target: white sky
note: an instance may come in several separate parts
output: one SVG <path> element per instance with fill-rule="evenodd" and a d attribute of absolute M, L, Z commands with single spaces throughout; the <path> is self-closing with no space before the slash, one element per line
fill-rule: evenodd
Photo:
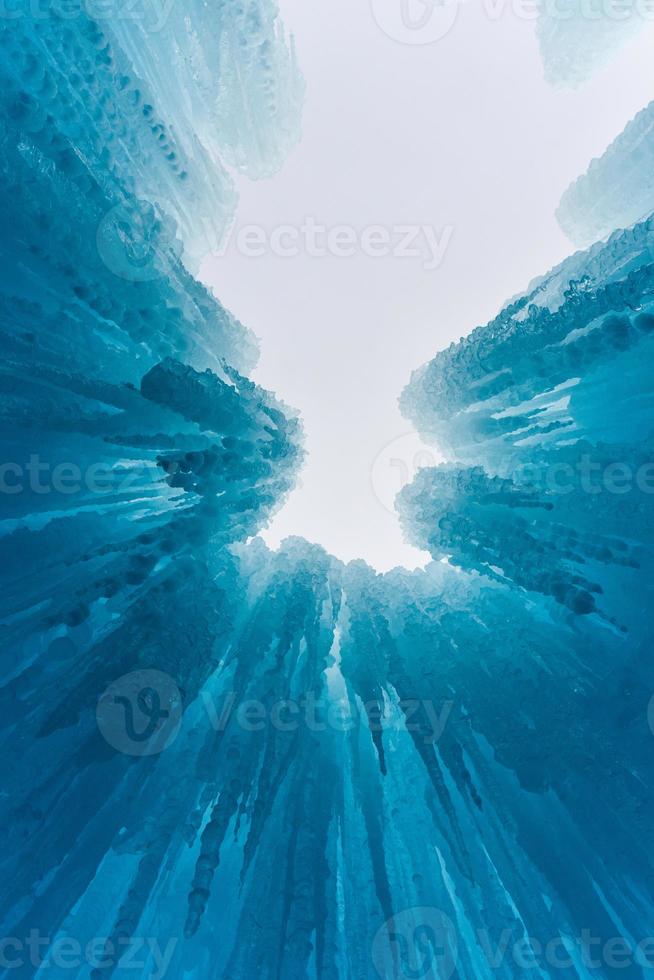
<path fill-rule="evenodd" d="M 412 370 L 498 311 L 503 302 L 573 250 L 558 228 L 553 215 L 563 190 L 654 95 L 651 29 L 626 46 L 610 66 L 578 91 L 556 90 L 545 84 L 532 22 L 507 14 L 497 21 L 488 20 L 478 0 L 466 2 L 451 33 L 431 45 L 412 46 L 389 39 L 375 22 L 368 0 L 280 0 L 283 18 L 294 35 L 307 85 L 303 140 L 274 179 L 253 183 L 243 180 L 236 229 L 255 224 L 269 231 L 281 225 L 301 226 L 309 216 L 323 226 L 430 225 L 438 231 L 452 225 L 453 235 L 440 268 L 426 271 L 422 259 L 366 256 L 248 256 L 232 245 L 223 257 L 209 256 L 202 273 L 224 304 L 261 338 L 261 361 L 253 377 L 303 414 L 309 457 L 296 490 L 264 536 L 272 548 L 289 535 L 302 535 L 344 560 L 363 558 L 379 570 L 424 564 L 426 556 L 406 545 L 391 507 L 393 496 L 418 463 L 436 461 L 433 450 L 420 454 L 420 444 L 398 412 L 397 399 Z"/>

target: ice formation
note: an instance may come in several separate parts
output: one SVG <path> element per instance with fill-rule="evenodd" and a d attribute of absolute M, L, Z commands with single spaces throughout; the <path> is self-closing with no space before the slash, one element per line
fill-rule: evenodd
<path fill-rule="evenodd" d="M 542 0 L 537 22 L 537 32 L 546 78 L 556 85 L 576 86 L 584 82 L 597 70 L 602 67 L 619 48 L 651 22 L 651 13 L 647 5 L 634 0 Z"/>
<path fill-rule="evenodd" d="M 253 338 L 189 272 L 208 213 L 218 235 L 234 204 L 229 168 L 257 176 L 274 168 L 297 135 L 301 91 L 292 50 L 269 2 L 188 2 L 146 39 L 148 24 L 50 15 L 1 21 L 3 250 L 0 389 L 3 675 L 0 720 L 3 760 L 0 967 L 10 977 L 363 980 L 399 978 L 643 977 L 652 963 L 652 734 L 647 716 L 654 686 L 651 656 L 653 466 L 651 459 L 654 219 L 621 231 L 538 280 L 496 318 L 416 372 L 401 401 L 406 414 L 450 456 L 445 466 L 421 472 L 399 501 L 407 532 L 436 559 L 425 571 L 378 575 L 361 561 L 344 566 L 318 546 L 293 538 L 274 554 L 255 536 L 292 485 L 302 456 L 301 423 L 293 411 L 247 378 L 257 354 Z"/>
<path fill-rule="evenodd" d="M 654 103 L 650 103 L 629 124 L 600 158 L 592 162 L 586 174 L 578 178 L 564 194 L 557 215 L 561 228 L 576 245 L 585 246 L 606 237 L 616 228 L 626 228 L 648 216 L 654 209 Z"/>
<path fill-rule="evenodd" d="M 103 6 L 101 19 L 95 20 L 87 13 L 98 6 L 90 0 L 7 0 L 3 26 L 2 80 L 6 104 L 17 124 L 22 120 L 41 142 L 51 138 L 60 180 L 92 181 L 136 238 L 144 224 L 151 229 L 149 210 L 167 215 L 160 234 L 166 244 L 178 234 L 191 261 L 219 244 L 234 215 L 236 199 L 229 166 L 254 177 L 273 172 L 298 136 L 303 87 L 292 46 L 287 43 L 271 0 L 230 1 L 216 5 L 207 0 L 196 0 L 187 8 L 173 0 L 143 0 L 136 5 L 126 0 Z"/>
<path fill-rule="evenodd" d="M 405 412 L 447 451 L 453 466 L 420 476 L 404 495 L 401 506 L 414 538 L 429 546 L 435 556 L 451 555 L 456 564 L 502 579 L 507 575 L 528 590 L 551 596 L 575 612 L 601 611 L 617 626 L 640 630 L 651 552 L 653 524 L 651 467 L 653 396 L 647 377 L 654 348 L 654 266 L 652 262 L 654 219 L 649 219 L 570 259 L 538 281 L 503 310 L 495 320 L 442 353 L 415 374 L 401 401 Z"/>

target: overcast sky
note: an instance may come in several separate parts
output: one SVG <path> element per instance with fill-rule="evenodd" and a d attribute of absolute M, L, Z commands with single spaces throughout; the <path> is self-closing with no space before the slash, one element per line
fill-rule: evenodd
<path fill-rule="evenodd" d="M 556 90 L 545 84 L 532 22 L 507 13 L 496 21 L 489 20 L 476 0 L 466 2 L 448 35 L 422 47 L 389 38 L 374 17 L 369 0 L 280 0 L 285 23 L 294 34 L 307 87 L 303 140 L 276 178 L 256 183 L 240 181 L 240 204 L 232 244 L 223 257 L 209 257 L 202 273 L 224 303 L 261 339 L 261 360 L 253 378 L 302 412 L 309 455 L 298 486 L 264 538 L 274 547 L 287 535 L 300 534 L 343 559 L 364 558 L 379 570 L 424 564 L 425 556 L 405 544 L 391 506 L 394 495 L 415 467 L 436 459 L 433 449 L 424 451 L 397 409 L 397 399 L 413 368 L 497 313 L 504 301 L 573 250 L 555 223 L 554 212 L 563 190 L 654 95 L 651 29 L 629 44 L 607 69 L 577 91 Z M 413 256 L 396 254 L 402 240 Z"/>

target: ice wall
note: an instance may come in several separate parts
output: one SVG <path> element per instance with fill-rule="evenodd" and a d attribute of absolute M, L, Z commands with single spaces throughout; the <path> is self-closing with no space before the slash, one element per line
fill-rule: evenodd
<path fill-rule="evenodd" d="M 648 805 L 651 757 L 646 708 L 653 678 L 642 652 L 587 619 L 575 619 L 553 603 L 528 601 L 517 587 L 434 563 L 426 572 L 376 575 L 361 562 L 345 568 L 314 546 L 294 539 L 272 556 L 260 542 L 200 563 L 185 559 L 176 579 L 168 566 L 145 603 L 130 607 L 108 640 L 82 659 L 68 636 L 59 640 L 40 669 L 59 683 L 47 699 L 33 697 L 46 680 L 36 666 L 7 690 L 3 706 L 10 760 L 19 739 L 24 753 L 6 774 L 6 852 L 2 912 L 7 934 L 71 937 L 83 945 L 105 936 L 94 977 L 131 975 L 114 961 L 138 938 L 159 944 L 141 975 L 160 975 L 159 953 L 169 953 L 165 976 L 402 979 L 413 975 L 512 978 L 525 976 L 514 948 L 528 936 L 556 948 L 565 977 L 587 976 L 580 965 L 618 935 L 641 937 L 649 925 L 652 834 Z M 159 754 L 139 758 L 136 743 L 107 744 L 96 723 L 93 696 L 122 674 L 154 665 L 177 681 L 184 711 L 175 740 Z M 590 975 L 641 977 L 639 968 L 619 973 L 603 964 Z M 53 962 L 35 975 L 62 979 L 67 971 Z M 584 936 L 592 936 L 596 952 L 583 946 Z M 542 975 L 552 975 L 541 953 Z"/>
<path fill-rule="evenodd" d="M 504 743 L 500 733 L 512 710 L 504 707 L 484 734 L 494 758 L 514 773 L 523 789 L 535 790 L 519 756 L 537 729 L 530 760 L 547 767 L 542 753 L 551 735 L 563 756 L 566 788 L 548 776 L 548 790 L 536 805 L 549 829 L 545 867 L 553 873 L 574 827 L 581 827 L 614 886 L 626 897 L 641 872 L 621 864 L 632 845 L 616 844 L 624 829 L 629 837 L 644 806 L 622 780 L 640 772 L 643 787 L 652 785 L 652 769 L 640 752 L 640 733 L 650 743 L 652 680 L 648 653 L 652 640 L 654 512 L 653 412 L 650 370 L 654 321 L 653 218 L 648 218 L 565 261 L 507 304 L 500 314 L 415 372 L 400 401 L 405 414 L 449 459 L 445 465 L 421 471 L 399 497 L 398 506 L 408 538 L 449 568 L 459 569 L 459 583 L 487 583 L 500 589 L 488 602 L 499 620 L 487 621 L 487 649 L 478 655 L 474 697 L 501 698 L 500 689 L 513 694 L 513 720 L 525 718 L 526 741 L 515 728 Z M 553 897 L 567 891 L 573 914 L 599 924 L 602 913 L 587 906 L 583 893 L 587 884 L 613 922 L 631 936 L 650 931 L 650 901 L 637 910 L 629 897 L 620 911 L 588 864 L 577 878 L 585 857 L 563 859 L 565 881 L 539 888 L 532 877 L 540 861 L 528 848 L 529 832 L 507 850 L 532 882 L 532 894 L 547 895 L 549 932 L 568 937 L 576 932 Z M 616 967 L 600 956 L 591 970 L 586 956 L 567 964 L 572 977 L 611 976 Z M 587 794 L 575 777 L 576 738 L 586 777 L 610 764 L 604 784 Z M 486 654 L 494 658 L 498 643 L 507 655 L 506 669 L 485 675 Z M 637 179 L 631 194 L 623 183 L 622 210 L 640 206 L 642 186 Z M 629 175 L 640 169 L 625 143 L 621 148 Z M 567 811 L 566 819 L 544 815 L 554 799 Z M 646 961 L 624 962 L 638 977 L 646 975 Z M 465 710 L 474 731 L 481 735 L 479 712 Z M 465 661 L 468 650 L 465 642 L 454 645 L 451 655 Z M 636 890 L 642 894 L 651 871 L 648 861 Z M 502 796 L 502 824 L 515 803 Z M 542 730 L 535 720 L 535 702 L 543 705 Z M 524 688 L 525 671 L 536 684 L 529 695 Z M 467 608 L 481 609 L 485 601 L 477 595 Z M 589 828 L 596 817 L 605 824 L 605 832 Z M 545 976 L 560 975 L 551 961 Z M 514 963 L 509 976 L 524 976 Z M 477 964 L 460 975 L 476 976 Z M 473 778 L 479 797 L 486 792 Z"/>
<path fill-rule="evenodd" d="M 49 934 L 73 908 L 82 882 L 94 877 L 99 851 L 89 840 L 99 831 L 107 855 L 120 837 L 123 769 L 79 737 L 101 694 L 97 684 L 143 664 L 175 676 L 191 698 L 215 668 L 214 647 L 229 614 L 235 575 L 226 545 L 255 535 L 291 487 L 302 452 L 297 416 L 245 377 L 258 356 L 254 338 L 188 271 L 189 256 L 205 233 L 205 216 L 217 235 L 231 217 L 235 201 L 231 181 L 220 162 L 218 144 L 235 157 L 252 138 L 246 126 L 235 144 L 227 134 L 200 141 L 178 101 L 167 106 L 163 89 L 146 68 L 148 51 L 181 97 L 194 28 L 208 31 L 209 6 L 187 4 L 184 25 L 146 40 L 134 29 L 144 53 L 139 69 L 121 40 L 124 24 L 91 20 L 82 5 L 62 16 L 59 5 L 19 6 L 0 21 L 0 190 L 3 218 L 0 288 L 0 426 L 3 448 L 0 482 L 2 564 L 3 739 L 7 779 L 2 848 L 4 872 L 32 833 L 22 821 L 35 819 L 43 831 L 43 862 L 22 863 L 12 884 L 6 879 L 2 937 L 9 937 L 15 921 L 44 921 Z M 243 68 L 250 71 L 240 107 L 265 120 L 287 96 L 288 78 L 277 93 L 270 69 L 287 47 L 277 27 L 273 36 L 269 18 L 254 52 L 243 51 Z M 281 142 L 260 140 L 256 152 L 274 168 Z M 38 973 L 32 960 L 21 968 L 28 976 Z M 45 777 L 36 793 L 28 782 Z M 50 913 L 40 917 L 41 898 Z M 257 86 L 268 94 L 263 107 Z M 219 556 L 209 569 L 208 554 Z"/>
<path fill-rule="evenodd" d="M 232 541 L 255 533 L 291 483 L 298 456 L 298 421 L 243 376 L 257 358 L 252 336 L 189 274 L 179 258 L 181 244 L 166 212 L 142 196 L 151 181 L 175 212 L 174 186 L 181 178 L 146 119 L 151 115 L 135 96 L 132 113 L 124 113 L 120 100 L 137 92 L 134 81 L 116 74 L 120 57 L 101 28 L 81 15 L 71 23 L 53 17 L 2 23 L 3 73 L 0 161 L 5 228 L 2 243 L 2 397 L 4 550 L 24 558 L 19 590 L 5 592 L 6 612 L 15 626 L 19 645 L 30 633 L 32 615 L 55 636 L 65 622 L 83 623 L 94 614 L 106 619 L 106 599 L 124 589 L 125 574 L 136 588 L 167 558 L 215 532 Z"/>
<path fill-rule="evenodd" d="M 166 244 L 179 232 L 187 263 L 194 265 L 221 241 L 235 214 L 236 199 L 230 167 L 255 177 L 273 173 L 298 137 L 303 86 L 291 44 L 287 40 L 271 0 L 179 3 L 175 0 L 146 0 L 100 4 L 99 20 L 88 15 L 98 7 L 84 0 L 9 0 L 2 22 L 3 47 L 2 86 L 14 118 L 31 116 L 31 130 L 40 140 L 52 138 L 47 127 L 55 126 L 63 176 L 77 167 L 106 195 L 108 205 L 135 238 L 143 238 L 145 225 L 150 233 L 150 212 L 167 215 L 160 234 Z"/>
<path fill-rule="evenodd" d="M 426 436 L 438 442 L 453 463 L 431 475 L 423 472 L 403 496 L 402 507 L 412 538 L 430 547 L 435 557 L 450 556 L 456 563 L 501 578 L 507 577 L 528 590 L 551 596 L 575 612 L 600 613 L 615 627 L 641 631 L 643 606 L 650 600 L 649 576 L 652 558 L 652 389 L 648 380 L 654 324 L 652 250 L 654 222 L 650 219 L 572 258 L 535 283 L 488 324 L 445 351 L 415 373 L 402 398 L 403 409 Z"/>
<path fill-rule="evenodd" d="M 581 176 L 568 188 L 556 213 L 561 227 L 575 245 L 584 246 L 605 238 L 616 229 L 627 228 L 654 212 L 654 103 L 651 103 L 634 118 L 600 158 L 593 161 L 585 174 Z"/>

